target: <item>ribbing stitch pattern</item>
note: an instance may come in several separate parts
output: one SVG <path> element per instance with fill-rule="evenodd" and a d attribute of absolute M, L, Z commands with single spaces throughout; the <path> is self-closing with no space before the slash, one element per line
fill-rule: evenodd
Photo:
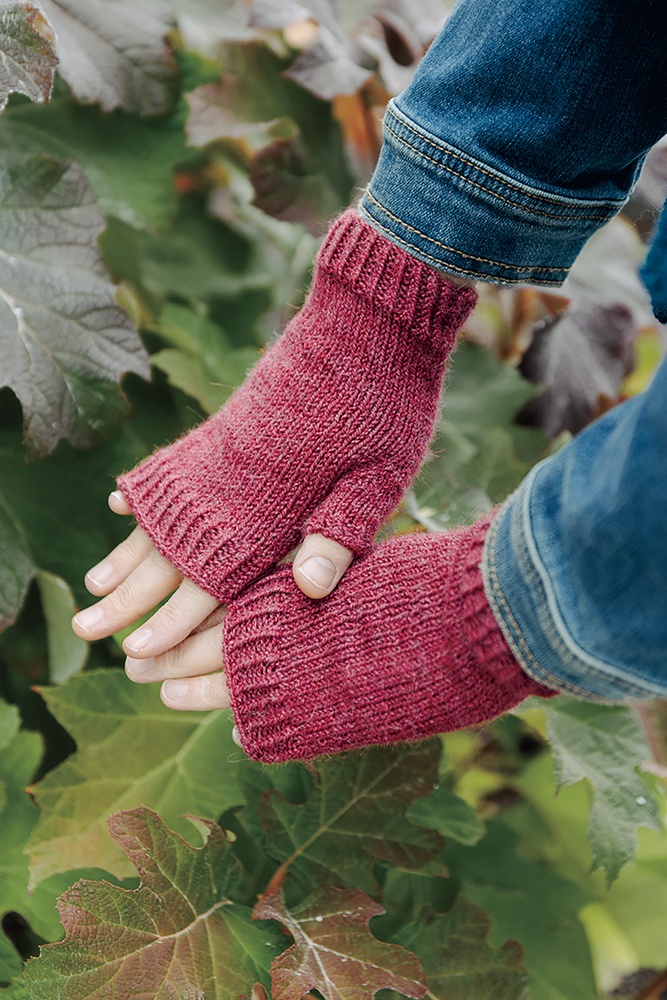
<path fill-rule="evenodd" d="M 289 567 L 280 567 L 252 585 L 232 604 L 224 624 L 224 661 L 231 702 L 242 743 L 249 756 L 267 762 L 312 758 L 370 744 L 411 741 L 489 721 L 533 694 L 549 697 L 554 694 L 521 671 L 498 626 L 485 595 L 480 565 L 484 540 L 492 517 L 488 515 L 472 526 L 441 534 L 420 533 L 387 540 L 351 566 L 337 590 L 322 602 L 309 599 L 296 588 Z"/>
<path fill-rule="evenodd" d="M 359 554 L 367 551 L 380 524 L 399 501 L 420 466 L 432 435 L 446 362 L 458 331 L 477 301 L 474 290 L 453 285 L 365 223 L 353 209 L 335 221 L 319 253 L 311 289 L 304 305 L 221 411 L 170 446 L 156 452 L 117 482 L 139 523 L 157 547 L 184 575 L 225 604 L 287 554 L 309 532 L 321 532 Z"/>

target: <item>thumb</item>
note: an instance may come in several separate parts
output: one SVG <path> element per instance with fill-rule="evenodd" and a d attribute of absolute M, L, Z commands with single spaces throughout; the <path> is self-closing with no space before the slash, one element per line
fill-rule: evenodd
<path fill-rule="evenodd" d="M 321 534 L 314 533 L 306 536 L 293 561 L 293 574 L 296 584 L 306 596 L 318 599 L 328 596 L 335 588 L 353 560 L 353 552 Z"/>

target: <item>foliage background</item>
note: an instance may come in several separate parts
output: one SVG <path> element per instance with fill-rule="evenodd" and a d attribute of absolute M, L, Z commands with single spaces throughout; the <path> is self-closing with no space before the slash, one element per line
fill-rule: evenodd
<path fill-rule="evenodd" d="M 667 867 L 665 710 L 590 706 L 560 697 L 547 705 L 530 704 L 488 727 L 421 744 L 278 768 L 254 765 L 231 743 L 229 713 L 170 714 L 152 688 L 131 686 L 122 671 L 121 636 L 88 648 L 69 631 L 70 614 L 87 600 L 82 576 L 128 530 L 105 506 L 115 475 L 218 408 L 302 299 L 317 245 L 329 221 L 368 180 L 379 149 L 381 112 L 389 96 L 401 90 L 448 11 L 440 1 L 233 3 L 204 0 L 25 0 L 0 8 L 0 333 L 0 753 L 0 982 L 9 998 L 96 997 L 301 998 L 314 990 L 326 998 L 408 995 L 457 1000 L 591 1000 L 596 997 L 657 998 L 667 989 Z M 453 365 L 433 453 L 407 500 L 382 531 L 435 530 L 477 517 L 517 486 L 530 467 L 601 412 L 645 385 L 663 347 L 635 272 L 667 177 L 665 149 L 657 148 L 625 214 L 592 239 L 561 294 L 486 286 Z"/>

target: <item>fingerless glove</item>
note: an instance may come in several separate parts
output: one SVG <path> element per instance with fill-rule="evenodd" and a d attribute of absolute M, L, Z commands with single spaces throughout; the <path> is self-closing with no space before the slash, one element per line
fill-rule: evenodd
<path fill-rule="evenodd" d="M 319 253 L 311 289 L 303 307 L 220 412 L 170 446 L 154 453 L 135 469 L 117 481 L 137 520 L 158 548 L 184 575 L 225 604 L 285 555 L 309 532 L 321 532 L 359 554 L 367 551 L 379 526 L 399 501 L 421 464 L 432 435 L 446 362 L 457 333 L 476 302 L 475 290 L 456 286 L 393 244 L 349 209 L 332 227 Z"/>
<path fill-rule="evenodd" d="M 480 565 L 484 540 L 492 516 L 487 516 L 472 526 L 440 534 L 419 533 L 388 540 L 351 566 L 336 590 L 322 602 L 309 599 L 296 587 L 289 567 L 280 567 L 252 585 L 231 605 L 224 626 L 224 658 L 227 683 L 241 743 L 249 756 L 267 762 L 315 757 L 363 746 L 419 739 L 489 721 L 533 694 L 549 698 L 554 693 L 523 673 L 500 630 L 486 598 Z"/>

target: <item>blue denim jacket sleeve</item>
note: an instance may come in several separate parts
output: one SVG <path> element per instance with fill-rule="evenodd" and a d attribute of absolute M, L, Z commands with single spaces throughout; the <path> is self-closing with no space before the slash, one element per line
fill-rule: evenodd
<path fill-rule="evenodd" d="M 667 11 L 663 0 L 461 0 L 407 88 L 386 110 L 382 155 L 359 207 L 371 224 L 419 258 L 449 273 L 490 282 L 559 285 L 586 239 L 625 203 L 648 149 L 667 131 Z M 579 435 L 557 455 L 540 464 L 501 509 L 487 537 L 483 565 L 485 586 L 494 614 L 523 668 L 544 685 L 598 701 L 667 696 L 667 361 L 645 393 L 611 411 Z"/>
<path fill-rule="evenodd" d="M 648 150 L 667 130 L 667 13 L 663 0 L 499 0 L 461 0 L 425 56 L 408 88 L 389 104 L 384 121 L 384 140 L 378 164 L 360 207 L 370 223 L 427 263 L 467 278 L 506 283 L 531 282 L 546 285 L 560 285 L 585 241 L 623 206 Z"/>

